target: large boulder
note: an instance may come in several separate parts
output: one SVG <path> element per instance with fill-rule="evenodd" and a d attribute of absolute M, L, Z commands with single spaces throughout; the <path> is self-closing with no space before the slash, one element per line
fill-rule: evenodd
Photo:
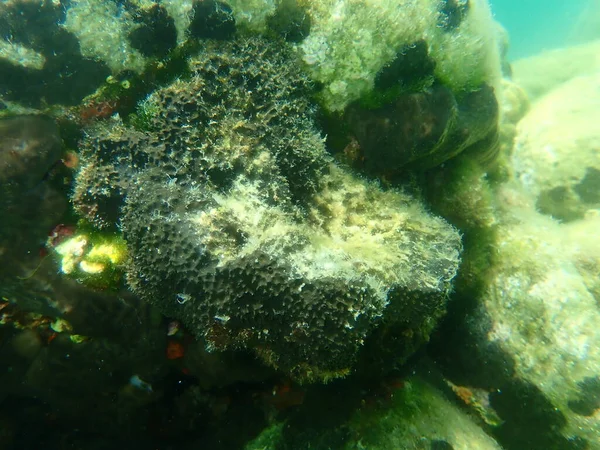
<path fill-rule="evenodd" d="M 596 40 L 583 44 L 559 49 L 549 50 L 533 56 L 517 60 L 511 64 L 513 71 L 513 78 L 527 93 L 531 100 L 535 101 L 563 83 L 578 76 L 597 72 L 600 68 L 597 55 L 600 50 L 600 41 Z"/>
<path fill-rule="evenodd" d="M 592 74 L 576 77 L 553 90 L 537 101 L 529 112 L 518 124 L 512 160 L 515 173 L 525 189 L 532 195 L 539 210 L 562 221 L 571 221 L 583 218 L 587 214 L 596 214 L 600 207 L 600 134 L 597 125 L 600 114 L 597 107 L 600 103 L 600 71 Z"/>
<path fill-rule="evenodd" d="M 133 290 L 172 317 L 179 318 L 214 351 L 230 348 L 251 349 L 269 364 L 301 380 L 322 380 L 349 373 L 365 341 L 378 329 L 386 329 L 386 342 L 371 347 L 396 354 L 387 363 L 400 363 L 426 340 L 442 312 L 458 265 L 461 246 L 459 234 L 444 221 L 428 214 L 416 200 L 400 192 L 383 190 L 333 165 L 313 122 L 315 111 L 309 100 L 310 83 L 285 47 L 261 39 L 228 42 L 212 41 L 189 63 L 191 78 L 155 91 L 141 107 L 133 123 L 137 128 L 115 121 L 90 130 L 81 145 L 83 163 L 78 174 L 73 198 L 78 211 L 99 227 L 120 226 L 131 254 L 128 281 Z"/>

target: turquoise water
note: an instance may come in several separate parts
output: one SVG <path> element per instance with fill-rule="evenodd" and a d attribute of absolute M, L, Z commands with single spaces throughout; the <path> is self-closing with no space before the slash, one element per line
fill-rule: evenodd
<path fill-rule="evenodd" d="M 511 45 L 508 56 L 512 60 L 532 55 L 546 49 L 561 47 L 577 39 L 577 26 L 582 20 L 581 16 L 587 8 L 592 6 L 592 2 L 585 0 L 566 1 L 562 0 L 496 0 L 490 2 L 496 18 L 506 28 L 510 35 Z"/>

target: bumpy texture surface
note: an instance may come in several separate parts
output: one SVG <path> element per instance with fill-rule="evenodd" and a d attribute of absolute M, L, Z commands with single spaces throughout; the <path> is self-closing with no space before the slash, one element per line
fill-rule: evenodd
<path fill-rule="evenodd" d="M 432 71 L 435 78 L 455 92 L 468 91 L 479 88 L 483 82 L 494 85 L 499 81 L 500 63 L 496 29 L 486 1 L 385 0 L 374 2 L 363 2 L 320 0 L 309 1 L 307 10 L 312 20 L 311 32 L 301 45 L 304 60 L 307 64 L 312 77 L 325 85 L 321 97 L 327 109 L 340 112 L 348 104 L 372 90 L 378 72 L 393 63 L 398 54 L 422 41 L 426 42 L 427 52 L 434 64 Z M 423 77 L 431 82 L 433 77 Z M 399 76 L 398 83 L 403 81 Z"/>
<path fill-rule="evenodd" d="M 431 217 L 414 199 L 395 191 L 385 192 L 332 165 L 313 121 L 314 111 L 307 99 L 311 86 L 286 50 L 262 40 L 206 43 L 202 52 L 190 62 L 191 77 L 157 91 L 145 101 L 133 122 L 137 129 L 117 121 L 91 130 L 82 144 L 83 161 L 73 198 L 79 211 L 100 227 L 121 224 L 131 257 L 129 283 L 135 292 L 161 307 L 167 315 L 180 318 L 213 349 L 242 348 L 252 349 L 268 363 L 302 380 L 317 380 L 347 374 L 368 335 L 381 324 L 406 331 L 395 358 L 402 360 L 425 340 L 442 311 L 459 262 L 460 240 L 458 233 L 442 220 Z"/>
<path fill-rule="evenodd" d="M 348 156 L 347 161 L 378 176 L 390 179 L 407 170 L 420 170 L 434 167 L 465 151 L 482 161 L 492 161 L 497 153 L 498 106 L 502 53 L 505 43 L 502 33 L 492 18 L 486 1 L 438 0 L 419 1 L 385 0 L 375 2 L 327 1 L 306 1 L 306 14 L 310 19 L 310 32 L 298 45 L 307 73 L 323 87 L 318 94 L 322 106 L 335 117 L 334 122 L 343 124 L 337 129 L 328 130 L 331 146 Z"/>

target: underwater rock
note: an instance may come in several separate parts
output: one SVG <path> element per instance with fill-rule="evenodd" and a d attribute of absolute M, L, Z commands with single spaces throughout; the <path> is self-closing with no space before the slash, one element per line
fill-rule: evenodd
<path fill-rule="evenodd" d="M 359 405 L 352 405 L 348 398 L 336 401 L 337 405 L 324 407 L 323 403 L 310 397 L 310 392 L 300 410 L 285 421 L 276 421 L 245 446 L 245 450 L 258 450 L 268 448 L 302 448 L 371 449 L 375 450 L 398 449 L 455 450 L 487 449 L 500 450 L 500 446 L 480 428 L 473 418 L 452 402 L 438 389 L 430 384 L 418 374 L 407 379 L 384 383 L 377 389 L 373 389 L 361 399 Z M 340 393 L 339 387 L 336 395 L 346 397 L 358 395 L 353 391 Z"/>
<path fill-rule="evenodd" d="M 516 175 L 526 189 L 533 197 L 537 207 L 541 212 L 566 222 L 580 219 L 590 214 L 596 215 L 600 209 L 600 133 L 597 126 L 600 115 L 598 106 L 600 102 L 600 72 L 574 78 L 553 90 L 534 104 L 530 111 L 518 124 L 512 160 Z"/>
<path fill-rule="evenodd" d="M 491 16 L 486 2 L 476 1 L 416 2 L 399 4 L 393 1 L 384 1 L 371 6 L 353 2 L 337 2 L 326 7 L 322 2 L 308 2 L 307 13 L 311 19 L 311 32 L 299 45 L 309 75 L 322 86 L 318 96 L 326 112 L 330 113 L 327 131 L 329 144 L 347 163 L 388 180 L 407 170 L 426 169 L 440 164 L 469 148 L 473 157 L 484 160 L 493 160 L 497 152 L 498 103 L 495 92 L 500 88 L 501 70 L 501 54 L 505 39 Z"/>
<path fill-rule="evenodd" d="M 505 182 L 512 174 L 513 169 L 510 161 L 517 133 L 517 125 L 522 118 L 526 115 L 530 108 L 530 104 L 528 96 L 522 87 L 516 83 L 508 79 L 502 79 L 502 86 L 500 108 L 500 119 L 498 129 L 498 149 L 497 153 L 498 157 L 494 162 L 495 172 L 494 177 L 497 179 L 502 178 Z"/>
<path fill-rule="evenodd" d="M 21 310 L 46 315 L 53 318 L 65 317 L 79 328 L 83 327 L 86 333 L 95 334 L 101 329 L 112 329 L 110 314 L 95 317 L 90 311 L 95 311 L 98 304 L 115 307 L 123 304 L 115 292 L 107 294 L 92 291 L 60 275 L 60 268 L 53 258 L 48 257 L 48 240 L 58 242 L 69 227 L 61 223 L 69 212 L 68 192 L 71 186 L 63 184 L 60 175 L 69 176 L 68 170 L 60 163 L 63 152 L 62 143 L 57 125 L 49 118 L 42 116 L 17 116 L 0 120 L 0 210 L 2 214 L 0 225 L 0 297 Z"/>
<path fill-rule="evenodd" d="M 592 400 L 600 367 L 598 322 L 600 318 L 600 293 L 599 286 L 600 248 L 595 237 L 600 226 L 597 213 L 591 208 L 577 220 L 561 223 L 541 213 L 538 197 L 533 194 L 539 179 L 551 184 L 553 179 L 577 181 L 597 155 L 586 149 L 594 146 L 597 78 L 586 76 L 573 79 L 535 103 L 525 117 L 527 100 L 519 86 L 504 82 L 505 100 L 502 106 L 502 128 L 517 125 L 518 135 L 514 151 L 507 132 L 497 167 L 487 171 L 461 156 L 434 172 L 428 190 L 436 197 L 431 206 L 464 232 L 464 249 L 460 273 L 455 282 L 455 294 L 447 315 L 428 349 L 453 383 L 489 391 L 489 405 L 503 422 L 492 425 L 490 431 L 505 448 L 545 449 L 549 448 L 570 449 L 599 448 L 598 422 L 595 418 L 596 403 Z M 561 158 L 558 164 L 548 163 L 548 158 Z M 525 167 L 537 168 L 528 172 Z"/>
<path fill-rule="evenodd" d="M 59 23 L 64 19 L 63 7 L 51 2 L 11 1 L 0 3 L 0 71 L 3 75 L 0 81 L 0 95 L 3 99 L 13 101 L 23 106 L 38 108 L 50 104 L 74 105 L 79 103 L 83 97 L 93 92 L 109 73 L 108 68 L 103 63 L 82 56 L 75 36 L 62 28 Z"/>
<path fill-rule="evenodd" d="M 444 0 L 440 10 L 441 14 L 438 20 L 438 25 L 448 31 L 452 31 L 459 27 L 461 23 L 464 19 L 470 7 L 469 0 Z"/>
<path fill-rule="evenodd" d="M 597 325 L 600 320 L 598 270 L 600 266 L 600 246 L 591 243 L 590 238 L 599 228 L 600 222 L 596 219 L 561 225 L 532 211 L 524 214 L 520 221 L 500 228 L 497 245 L 501 250 L 495 258 L 494 277 L 489 280 L 489 285 L 482 297 L 484 307 L 492 325 L 485 339 L 496 344 L 514 360 L 515 376 L 535 386 L 551 405 L 563 415 L 562 426 L 557 428 L 566 440 L 575 437 L 593 442 L 594 447 L 600 444 L 596 438 L 600 422 L 578 415 L 580 408 L 570 408 L 579 399 L 574 393 L 579 392 L 586 379 L 598 376 L 600 369 L 600 336 Z M 536 414 L 535 405 L 530 405 L 530 414 Z M 514 398 L 513 407 L 519 404 L 520 399 Z"/>
<path fill-rule="evenodd" d="M 61 24 L 61 29 L 76 37 L 81 53 L 86 58 L 104 63 L 110 70 L 113 75 L 126 70 L 141 74 L 148 60 L 142 53 L 133 47 L 131 41 L 127 38 L 141 26 L 135 19 L 141 15 L 135 10 L 129 10 L 126 3 L 116 3 L 109 1 L 85 0 L 75 0 L 70 2 L 68 8 L 65 8 L 65 15 Z"/>
<path fill-rule="evenodd" d="M 453 91 L 456 95 L 478 89 L 485 83 L 495 87 L 500 78 L 499 36 L 486 1 L 402 2 L 387 0 L 371 4 L 348 1 L 307 1 L 307 13 L 311 19 L 311 32 L 300 45 L 304 61 L 312 78 L 324 86 L 319 96 L 325 109 L 331 112 L 342 112 L 348 104 L 368 96 L 373 89 L 377 74 L 385 67 L 391 64 L 401 50 L 424 41 L 431 61 L 436 65 L 433 71 L 436 80 Z M 429 72 L 421 84 L 431 83 Z"/>
<path fill-rule="evenodd" d="M 427 44 L 423 39 L 412 44 L 400 48 L 393 60 L 379 70 L 375 78 L 374 86 L 377 91 L 383 92 L 394 89 L 402 91 L 418 90 L 431 85 L 434 79 L 435 61 L 429 57 Z"/>
<path fill-rule="evenodd" d="M 501 125 L 510 124 L 514 126 L 526 115 L 530 108 L 530 101 L 528 96 L 524 89 L 517 83 L 507 79 L 502 79 L 502 89 L 500 109 L 501 119 Z"/>
<path fill-rule="evenodd" d="M 156 309 L 124 290 L 116 293 L 92 291 L 69 280 L 59 278 L 47 289 L 52 297 L 65 297 L 69 302 L 69 311 L 62 311 L 59 318 L 21 309 L 22 302 L 11 303 L 0 299 L 0 313 L 2 317 L 0 356 L 7 370 L 0 371 L 0 405 L 3 412 L 12 410 L 11 417 L 18 423 L 2 422 L 23 430 L 52 414 L 52 423 L 67 423 L 76 427 L 81 441 L 76 448 L 90 448 L 83 437 L 102 434 L 109 441 L 122 442 L 125 435 L 138 446 L 164 436 L 165 428 L 148 436 L 148 423 L 169 422 L 168 433 L 172 435 L 183 433 L 201 434 L 204 443 L 215 429 L 236 429 L 227 410 L 244 409 L 262 424 L 262 416 L 252 397 L 241 398 L 240 392 L 249 392 L 255 395 L 265 389 L 263 383 L 273 377 L 273 371 L 261 365 L 252 354 L 209 353 L 181 327 L 174 333 Z M 184 348 L 184 357 L 176 360 L 170 358 L 169 349 L 174 341 Z M 47 440 L 62 434 L 61 430 L 47 429 L 40 425 Z M 243 433 L 235 433 L 238 440 L 248 439 Z M 70 284 L 70 292 L 65 287 L 66 283 Z M 20 436 L 20 445 L 26 439 Z M 0 436 L 0 444 L 6 436 Z"/>
<path fill-rule="evenodd" d="M 115 2 L 108 0 L 74 0 L 67 2 L 55 2 L 20 0 L 11 0 L 0 4 L 0 67 L 4 76 L 0 83 L 0 95 L 26 106 L 41 107 L 49 104 L 76 105 L 86 96 L 91 94 L 111 75 L 117 77 L 139 75 L 158 59 L 164 60 L 178 44 L 188 39 L 188 30 L 193 17 L 192 2 L 169 1 Z"/>
<path fill-rule="evenodd" d="M 546 449 L 552 446 L 563 449 L 597 448 L 600 444 L 597 438 L 600 422 L 590 413 L 596 403 L 582 400 L 586 393 L 595 392 L 594 380 L 600 372 L 600 335 L 597 324 L 600 319 L 600 284 L 597 276 L 600 266 L 600 246 L 593 237 L 600 226 L 598 217 L 562 224 L 537 212 L 530 197 L 514 179 L 493 189 L 493 222 L 466 235 L 463 271 L 457 282 L 457 311 L 452 311 L 434 340 L 432 351 L 445 368 L 444 373 L 456 384 L 475 386 L 490 391 L 490 405 L 504 423 L 491 429 L 502 445 L 508 448 Z"/>
<path fill-rule="evenodd" d="M 402 95 L 390 104 L 376 109 L 363 108 L 358 105 L 351 105 L 345 114 L 351 134 L 355 137 L 359 147 L 356 157 L 369 172 L 390 175 L 408 167 L 424 169 L 436 166 L 477 144 L 486 142 L 481 148 L 470 153 L 474 158 L 492 159 L 496 150 L 498 115 L 498 105 L 493 89 L 486 85 L 465 95 L 457 100 L 447 87 L 435 86 L 422 92 Z"/>
<path fill-rule="evenodd" d="M 508 32 L 501 23 L 495 21 L 494 26 L 495 24 L 496 37 L 500 59 L 501 60 L 502 76 L 511 80 L 513 71 L 511 63 L 508 56 L 508 53 L 510 45 L 510 37 Z"/>
<path fill-rule="evenodd" d="M 5 202 L 8 190 L 18 196 L 26 193 L 42 182 L 44 177 L 48 171 L 60 158 L 62 147 L 57 125 L 49 118 L 42 116 L 18 116 L 0 120 L 0 185 Z"/>
<path fill-rule="evenodd" d="M 408 3 L 391 0 L 370 4 L 316 0 L 304 1 L 243 0 L 182 2 L 174 1 L 114 2 L 110 0 L 73 0 L 63 4 L 22 1 L 9 1 L 0 10 L 0 30 L 13 38 L 0 40 L 0 48 L 13 57 L 1 61 L 12 76 L 5 81 L 5 92 L 21 102 L 26 98 L 33 107 L 44 96 L 49 103 L 74 104 L 93 91 L 108 75 L 141 74 L 151 69 L 157 58 L 167 58 L 175 47 L 199 39 L 230 39 L 236 33 L 246 36 L 278 35 L 291 42 L 296 42 L 312 79 L 324 86 L 319 96 L 329 112 L 341 111 L 349 104 L 370 94 L 377 74 L 406 49 L 420 42 L 425 44 L 432 62 L 435 80 L 450 88 L 456 95 L 476 89 L 485 84 L 496 86 L 501 72 L 499 52 L 502 44 L 486 0 L 456 0 L 440 2 L 421 1 Z M 428 73 L 417 85 L 430 87 L 433 77 Z M 24 86 L 36 86 L 38 96 L 28 93 Z M 44 88 L 53 79 L 53 89 Z M 73 92 L 64 91 L 68 84 Z M 185 51 L 192 47 L 179 46 Z"/>
<path fill-rule="evenodd" d="M 73 294 L 86 301 L 76 305 L 76 309 L 86 308 L 88 313 L 86 322 L 75 326 L 66 321 L 20 310 L 18 304 L 7 306 L 4 302 L 0 303 L 3 315 L 2 337 L 13 344 L 3 346 L 0 350 L 0 357 L 9 369 L 0 373 L 0 398 L 4 403 L 9 398 L 35 398 L 43 402 L 61 420 L 74 423 L 87 432 L 106 433 L 115 435 L 122 431 L 120 422 L 126 416 L 130 426 L 137 421 L 132 419 L 141 406 L 156 398 L 149 393 L 134 399 L 120 392 L 132 374 L 139 373 L 145 379 L 156 381 L 164 377 L 169 370 L 163 350 L 166 338 L 165 328 L 158 322 L 152 320 L 151 309 L 137 300 L 132 299 L 130 294 L 124 292 L 120 300 L 88 291 L 87 297 L 73 290 Z M 77 328 L 81 332 L 91 332 L 91 335 L 81 336 L 74 333 Z"/>
<path fill-rule="evenodd" d="M 45 298 L 48 289 L 44 282 L 34 287 L 29 277 L 41 262 L 40 250 L 44 245 L 48 233 L 59 220 L 67 209 L 68 199 L 50 185 L 46 179 L 50 170 L 60 160 L 62 145 L 57 126 L 51 119 L 41 116 L 18 116 L 0 120 L 0 209 L 2 213 L 2 220 L 0 224 L 0 295 L 11 300 L 18 299 L 35 303 L 40 296 Z M 41 301 L 41 307 L 46 307 L 45 301 Z"/>
<path fill-rule="evenodd" d="M 203 39 L 228 39 L 232 37 L 236 30 L 235 19 L 232 14 L 231 8 L 225 3 L 213 0 L 195 1 L 192 13 L 192 18 L 189 29 L 192 36 Z"/>
<path fill-rule="evenodd" d="M 532 102 L 543 96 L 560 85 L 577 76 L 596 73 L 600 70 L 600 63 L 597 56 L 600 52 L 600 40 L 561 49 L 549 50 L 533 56 L 514 61 L 511 65 L 513 69 L 513 79 L 525 90 Z"/>
<path fill-rule="evenodd" d="M 284 0 L 279 3 L 275 12 L 268 20 L 269 29 L 289 42 L 301 42 L 310 33 L 311 23 L 310 17 L 307 13 L 305 6 L 300 0 Z"/>
<path fill-rule="evenodd" d="M 348 374 L 367 338 L 379 327 L 386 327 L 394 336 L 395 356 L 389 365 L 401 364 L 428 336 L 441 314 L 458 265 L 461 246 L 459 233 L 443 221 L 428 214 L 416 200 L 397 191 L 384 191 L 333 165 L 314 123 L 315 110 L 309 100 L 312 86 L 283 46 L 258 39 L 228 42 L 208 41 L 201 52 L 190 61 L 191 77 L 155 91 L 140 108 L 130 127 L 115 119 L 91 129 L 81 145 L 82 165 L 78 174 L 73 199 L 78 211 L 99 227 L 121 227 L 131 256 L 127 281 L 133 290 L 168 315 L 181 321 L 212 350 L 251 349 L 268 364 L 302 381 L 324 380 Z"/>
<path fill-rule="evenodd" d="M 148 9 L 139 11 L 134 20 L 139 23 L 139 27 L 131 31 L 128 36 L 131 46 L 147 57 L 163 57 L 169 53 L 177 44 L 177 30 L 173 19 L 168 14 L 165 8 L 155 4 Z"/>

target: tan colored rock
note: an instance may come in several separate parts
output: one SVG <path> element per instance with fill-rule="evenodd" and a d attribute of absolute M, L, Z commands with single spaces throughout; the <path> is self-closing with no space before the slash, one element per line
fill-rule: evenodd
<path fill-rule="evenodd" d="M 600 119 L 600 71 L 593 74 L 576 77 L 560 86 L 536 102 L 529 113 L 518 124 L 517 133 L 512 160 L 516 176 L 524 187 L 535 199 L 537 208 L 542 212 L 563 221 L 570 221 L 582 218 L 600 208 L 600 130 L 597 125 Z"/>
<path fill-rule="evenodd" d="M 513 79 L 522 86 L 533 102 L 560 84 L 577 76 L 597 72 L 600 68 L 600 39 L 592 42 L 572 47 L 547 51 L 535 56 L 517 60 L 512 64 L 513 74 Z"/>
<path fill-rule="evenodd" d="M 489 342 L 497 345 L 513 359 L 516 378 L 537 387 L 567 421 L 561 432 L 566 439 L 576 436 L 587 441 L 590 449 L 600 449 L 600 416 L 595 409 L 594 393 L 600 379 L 600 310 L 598 306 L 598 271 L 600 267 L 600 246 L 596 235 L 600 227 L 600 219 L 596 217 L 568 224 L 561 224 L 530 209 L 526 208 L 513 213 L 509 221 L 499 228 L 497 246 L 498 251 L 494 273 L 481 299 L 487 314 L 492 318 L 492 326 L 487 335 Z"/>
<path fill-rule="evenodd" d="M 516 124 L 524 117 L 530 108 L 530 104 L 528 96 L 524 89 L 518 84 L 513 81 L 504 78 L 501 83 L 502 91 L 500 98 L 500 107 L 502 122 Z"/>

